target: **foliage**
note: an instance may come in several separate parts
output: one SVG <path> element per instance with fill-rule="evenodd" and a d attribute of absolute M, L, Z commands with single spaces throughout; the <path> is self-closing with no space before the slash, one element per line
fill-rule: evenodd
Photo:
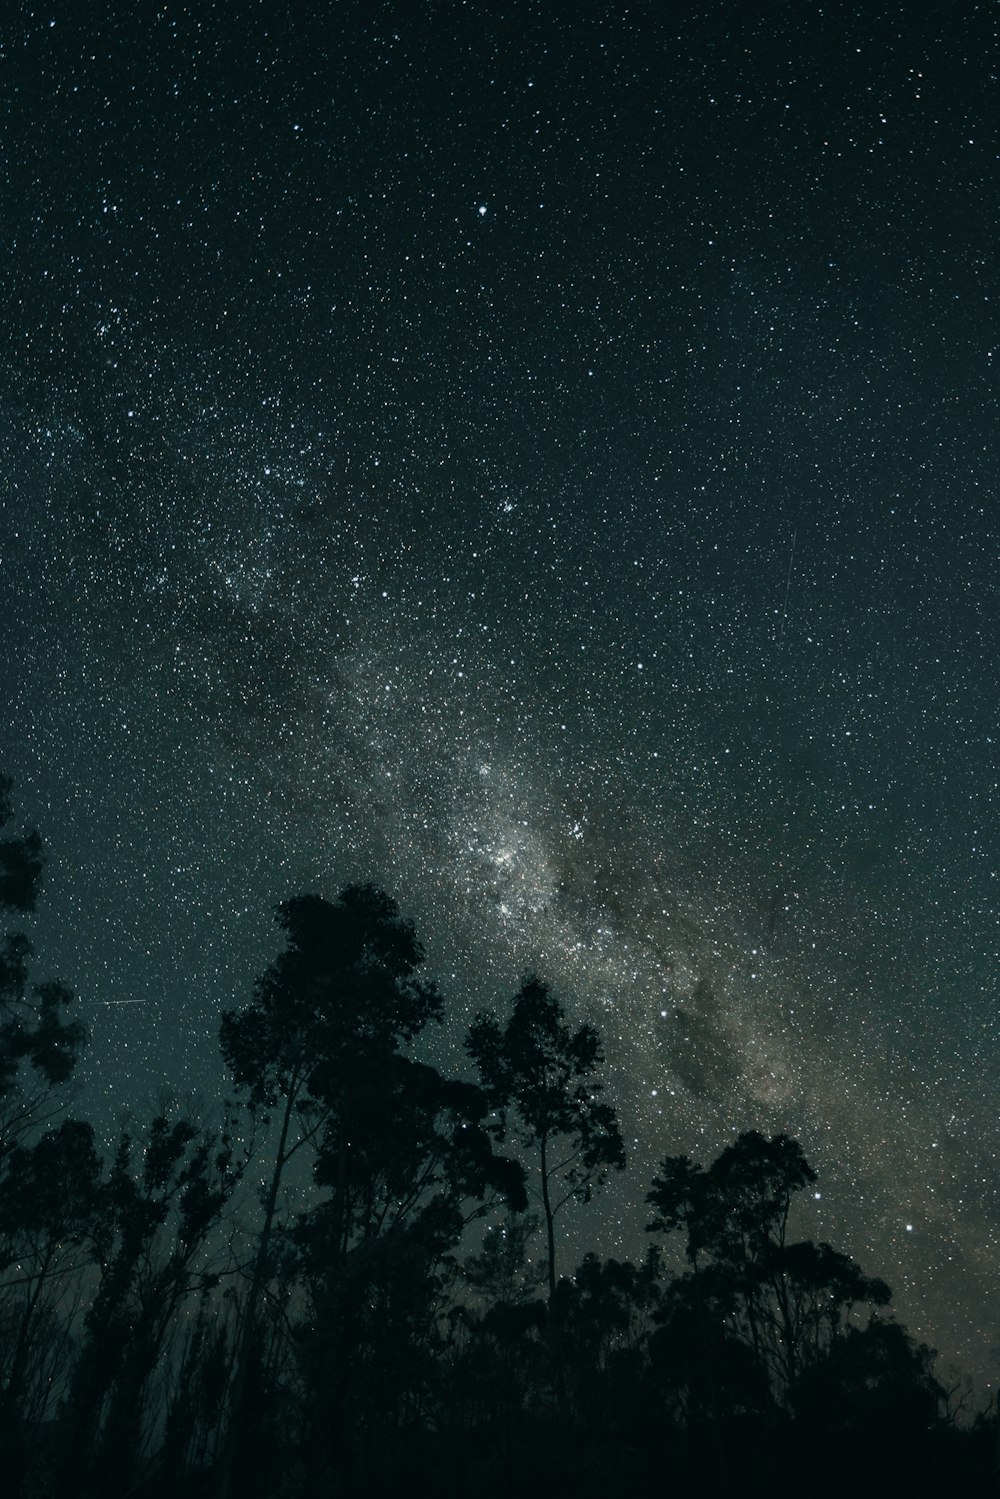
<path fill-rule="evenodd" d="M 448 1077 L 412 1054 L 412 1044 L 442 1012 L 441 995 L 417 976 L 424 953 L 391 898 L 370 886 L 348 886 L 334 902 L 303 895 L 277 908 L 285 947 L 258 981 L 247 1009 L 223 1016 L 220 1044 L 245 1103 L 216 1129 L 165 1105 L 145 1124 L 125 1123 L 105 1165 L 89 1123 L 64 1117 L 63 1096 L 83 1035 L 64 1016 L 68 990 L 27 982 L 28 941 L 10 935 L 0 955 L 0 1484 L 5 1498 L 112 1499 L 304 1499 L 311 1494 L 476 1493 L 486 1499 L 552 1491 L 619 1499 L 663 1482 L 709 1495 L 773 1493 L 803 1471 L 818 1497 L 989 1493 L 995 1420 L 983 1412 L 964 1429 L 934 1371 L 934 1354 L 889 1316 L 890 1289 L 832 1246 L 794 1238 L 795 1201 L 816 1179 L 798 1141 L 743 1133 L 705 1169 L 682 1155 L 664 1158 L 649 1189 L 650 1231 L 684 1243 L 674 1273 L 658 1241 L 641 1264 L 586 1254 L 572 1276 L 555 1277 L 554 1219 L 570 1200 L 584 1205 L 625 1158 L 614 1108 L 602 1098 L 603 1057 L 594 1027 L 576 1026 L 540 979 L 524 983 L 507 1022 L 479 1014 L 467 1038 L 481 1084 Z M 41 842 L 27 834 L 0 842 L 0 902 L 29 912 L 41 872 Z M 241 1225 L 241 1197 L 258 1126 L 273 1127 L 254 1232 Z M 548 1261 L 533 1262 L 524 1167 L 497 1151 L 505 1137 L 527 1155 L 547 1237 Z M 296 1209 L 279 1209 L 281 1184 L 295 1183 Z M 9 820 L 9 783 L 0 782 L 0 823 Z"/>
<path fill-rule="evenodd" d="M 253 1006 L 224 1016 L 221 1035 L 224 1058 L 254 1108 L 281 1108 L 281 1126 L 248 1300 L 232 1405 L 231 1450 L 236 1442 L 258 1303 L 266 1287 L 279 1184 L 298 1147 L 310 1145 L 318 1202 L 302 1214 L 287 1243 L 297 1259 L 309 1308 L 308 1325 L 295 1331 L 304 1380 L 332 1414 L 337 1441 L 316 1438 L 312 1444 L 314 1469 L 350 1461 L 355 1444 L 347 1435 L 349 1411 L 385 1409 L 414 1398 L 423 1362 L 415 1351 L 432 1340 L 441 1264 L 468 1221 L 500 1196 L 518 1206 L 524 1199 L 523 1174 L 516 1163 L 497 1156 L 483 1123 L 489 1107 L 480 1088 L 447 1078 L 402 1051 L 443 1008 L 437 989 L 415 977 L 424 954 L 412 928 L 389 897 L 372 886 L 349 886 L 333 904 L 315 896 L 301 896 L 278 907 L 278 919 L 288 944 L 258 982 Z M 228 1450 L 224 1465 L 231 1473 L 235 1452 Z"/>
<path fill-rule="evenodd" d="M 489 1103 L 501 1116 L 501 1134 L 510 1126 L 519 1145 L 537 1155 L 540 1200 L 546 1224 L 550 1304 L 554 1300 L 556 1285 L 554 1218 L 570 1200 L 589 1203 L 595 1189 L 605 1184 L 609 1170 L 623 1170 L 626 1158 L 615 1109 L 600 1097 L 604 1087 L 598 1072 L 604 1062 L 596 1029 L 585 1023 L 573 1032 L 567 1023 L 564 1009 L 545 983 L 532 976 L 523 983 L 505 1028 L 493 1014 L 480 1012 L 471 1025 L 465 1045 L 478 1067 Z"/>
<path fill-rule="evenodd" d="M 6 1152 L 28 1139 L 63 1106 L 56 1089 L 68 1081 L 87 1036 L 82 1024 L 65 1016 L 73 1000 L 72 992 L 58 980 L 29 984 L 28 963 L 32 955 L 31 944 L 22 932 L 7 932 L 0 942 L 0 1169 Z M 36 907 L 44 862 L 40 835 L 34 830 L 0 839 L 0 910 L 28 914 Z M 11 781 L 0 776 L 0 829 L 11 821 Z"/>
<path fill-rule="evenodd" d="M 866 1307 L 869 1320 L 889 1302 L 891 1293 L 883 1281 L 866 1277 L 854 1261 L 825 1244 L 787 1242 L 789 1219 L 794 1196 L 817 1179 L 798 1143 L 781 1134 L 770 1139 L 749 1131 L 728 1147 L 706 1171 L 682 1157 L 665 1158 L 647 1199 L 656 1212 L 648 1227 L 653 1232 L 684 1231 L 688 1273 L 673 1282 L 660 1313 L 661 1326 L 652 1347 L 657 1368 L 689 1415 L 694 1409 L 716 1416 L 721 1405 L 759 1414 L 793 1406 L 803 1373 L 829 1358 L 852 1328 L 854 1308 Z"/>

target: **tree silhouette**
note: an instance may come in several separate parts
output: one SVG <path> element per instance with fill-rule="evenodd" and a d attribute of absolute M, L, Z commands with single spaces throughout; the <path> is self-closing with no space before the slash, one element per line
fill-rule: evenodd
<path fill-rule="evenodd" d="M 402 919 L 394 901 L 374 886 L 347 886 L 333 904 L 316 895 L 301 895 L 278 906 L 277 920 L 288 941 L 285 949 L 257 982 L 253 1004 L 243 1011 L 223 1015 L 220 1048 L 237 1084 L 244 1089 L 253 1109 L 279 1110 L 280 1122 L 273 1167 L 263 1200 L 264 1213 L 246 1304 L 231 1405 L 231 1432 L 221 1466 L 219 1491 L 224 1497 L 229 1490 L 243 1395 L 249 1370 L 257 1308 L 266 1280 L 280 1186 L 289 1164 L 303 1146 L 324 1141 L 328 1175 L 333 1185 L 332 1223 L 335 1243 L 349 1241 L 353 1198 L 351 1170 L 352 1123 L 365 1104 L 369 1083 L 431 1019 L 440 1019 L 442 1004 L 437 989 L 414 978 L 424 955 L 411 924 Z"/>
<path fill-rule="evenodd" d="M 548 1257 L 548 1286 L 550 1307 L 555 1303 L 556 1277 L 554 1218 L 569 1201 L 589 1202 L 595 1189 L 605 1182 L 609 1169 L 621 1170 L 625 1164 L 624 1148 L 614 1107 L 599 1098 L 604 1086 L 598 1074 L 603 1062 L 597 1031 L 587 1023 L 571 1032 L 562 1006 L 545 983 L 532 976 L 524 982 L 505 1028 L 492 1013 L 479 1013 L 470 1028 L 465 1046 L 477 1064 L 489 1102 L 500 1113 L 504 1128 L 512 1117 L 515 1137 L 525 1149 L 537 1153 L 540 1200 L 545 1220 Z"/>
<path fill-rule="evenodd" d="M 333 1192 L 301 1216 L 293 1235 L 310 1300 L 306 1325 L 299 1336 L 313 1400 L 325 1415 L 312 1445 L 318 1483 L 335 1467 L 342 1481 L 362 1435 L 371 1447 L 371 1431 L 388 1423 L 398 1427 L 437 1383 L 435 1367 L 440 1345 L 439 1310 L 454 1268 L 450 1257 L 469 1222 L 499 1200 L 516 1209 L 525 1206 L 524 1173 L 519 1163 L 497 1156 L 483 1122 L 489 1108 L 483 1091 L 470 1083 L 443 1078 L 434 1067 L 394 1055 L 369 1074 L 363 1067 L 354 1080 L 346 1120 L 338 1103 L 329 1110 L 314 1172 L 316 1184 Z"/>
<path fill-rule="evenodd" d="M 661 1294 L 661 1268 L 659 1254 L 654 1248 L 641 1266 L 611 1258 L 603 1262 L 593 1251 L 585 1255 L 571 1279 L 562 1279 L 557 1286 L 558 1323 L 564 1347 L 564 1361 L 568 1369 L 575 1417 L 590 1431 L 600 1431 L 604 1443 L 616 1432 L 630 1431 L 635 1436 L 635 1418 L 647 1408 L 648 1365 L 646 1345 Z"/>
<path fill-rule="evenodd" d="M 15 1496 L 21 1484 L 24 1430 L 31 1411 L 37 1421 L 48 1410 L 60 1387 L 52 1369 L 53 1328 L 59 1326 L 58 1289 L 77 1266 L 80 1235 L 86 1222 L 97 1163 L 90 1126 L 67 1121 L 48 1129 L 65 1108 L 65 1089 L 87 1035 L 82 1025 L 65 1017 L 74 995 L 60 982 L 29 983 L 31 944 L 22 932 L 7 932 L 0 941 L 0 1441 L 6 1465 L 6 1491 Z M 35 830 L 0 838 L 0 912 L 30 913 L 36 907 L 44 861 L 40 836 Z M 10 780 L 0 776 L 0 828 L 6 828 L 12 817 Z"/>
<path fill-rule="evenodd" d="M 63 1100 L 55 1090 L 68 1081 L 87 1035 L 82 1023 L 66 1019 L 65 1012 L 74 999 L 71 991 L 58 981 L 28 984 L 28 967 L 32 946 L 23 933 L 7 932 L 0 945 L 0 1170 L 7 1151 L 31 1138 L 38 1128 L 61 1112 Z M 0 911 L 32 912 L 36 905 L 44 862 L 40 837 L 35 830 L 0 839 Z M 0 829 L 11 821 L 10 780 L 0 776 Z"/>
<path fill-rule="evenodd" d="M 683 1238 L 684 1256 L 671 1274 L 656 1243 L 642 1266 L 586 1254 L 572 1277 L 557 1277 L 554 1222 L 571 1199 L 585 1203 L 625 1158 L 616 1113 L 602 1096 L 600 1044 L 593 1026 L 572 1027 L 545 983 L 525 981 L 505 1022 L 479 1013 L 465 1041 L 481 1083 L 450 1079 L 410 1051 L 443 1002 L 418 976 L 423 950 L 393 901 L 373 886 L 348 886 L 334 902 L 305 894 L 277 908 L 285 946 L 256 983 L 248 1008 L 222 1017 L 221 1049 L 244 1100 L 251 1141 L 237 1160 L 231 1106 L 218 1133 L 165 1106 L 143 1130 L 124 1125 L 111 1163 L 102 1168 L 90 1124 L 60 1117 L 84 1031 L 67 1017 L 68 989 L 29 980 L 30 943 L 17 932 L 0 941 L 0 1489 L 11 1499 L 150 1499 L 238 1492 L 242 1499 L 302 1499 L 313 1493 L 477 1492 L 485 1499 L 552 1490 L 621 1499 L 670 1472 L 674 1484 L 708 1494 L 769 1494 L 801 1469 L 818 1497 L 987 1492 L 996 1425 L 991 1413 L 962 1430 L 933 1371 L 934 1354 L 889 1316 L 890 1290 L 829 1244 L 794 1240 L 794 1203 L 816 1178 L 798 1142 L 783 1135 L 740 1134 L 706 1170 L 681 1154 L 663 1159 L 648 1194 L 652 1233 Z M 36 902 L 43 862 L 37 833 L 0 838 L 0 911 L 28 913 Z M 249 1237 L 229 1211 L 261 1125 L 275 1124 L 260 1195 L 260 1229 Z M 541 1218 L 526 1215 L 525 1167 L 497 1152 L 506 1138 L 530 1161 Z M 506 1210 L 469 1254 L 468 1225 L 498 1205 Z M 533 1266 L 527 1245 L 543 1220 L 548 1260 Z M 10 823 L 10 783 L 0 779 L 0 829 Z"/>
<path fill-rule="evenodd" d="M 746 1409 L 763 1410 L 767 1397 L 786 1407 L 802 1370 L 828 1356 L 833 1342 L 844 1334 L 853 1308 L 862 1304 L 871 1310 L 887 1305 L 891 1294 L 884 1282 L 866 1277 L 853 1261 L 824 1244 L 787 1243 L 789 1217 L 794 1196 L 817 1179 L 798 1142 L 780 1134 L 768 1140 L 755 1131 L 741 1135 L 705 1172 L 684 1157 L 665 1158 L 647 1199 L 657 1212 L 648 1226 L 652 1232 L 684 1231 L 690 1272 L 672 1284 L 663 1313 L 657 1353 L 661 1369 L 672 1361 L 671 1346 L 680 1352 L 680 1364 L 697 1373 L 697 1348 L 718 1344 L 705 1375 L 704 1390 L 718 1389 L 719 1370 L 742 1370 L 740 1398 Z M 734 1340 L 751 1354 L 750 1362 L 732 1346 Z"/>
<path fill-rule="evenodd" d="M 514 1448 L 521 1429 L 523 1412 L 540 1404 L 547 1362 L 545 1351 L 546 1304 L 536 1296 L 545 1278 L 545 1267 L 529 1258 L 529 1244 L 539 1225 L 535 1214 L 510 1213 L 486 1229 L 479 1252 L 464 1257 L 461 1282 L 471 1295 L 461 1295 L 448 1312 L 449 1338 L 441 1353 L 444 1363 L 442 1425 L 449 1443 L 460 1450 L 464 1444 L 481 1456 L 494 1451 L 507 1495 L 513 1491 Z"/>
<path fill-rule="evenodd" d="M 160 1468 L 166 1494 L 183 1492 L 185 1475 L 210 1469 L 215 1461 L 223 1422 L 225 1398 L 230 1379 L 234 1326 L 233 1297 L 229 1292 L 220 1298 L 207 1286 L 199 1297 L 197 1313 L 179 1344 L 174 1365 L 176 1376 L 168 1393 Z"/>
<path fill-rule="evenodd" d="M 92 1460 L 92 1487 L 105 1496 L 131 1488 L 144 1434 L 144 1420 L 154 1377 L 165 1357 L 177 1314 L 187 1299 L 218 1284 L 220 1247 L 212 1244 L 213 1232 L 242 1174 L 243 1162 L 236 1163 L 229 1133 L 217 1136 L 187 1117 L 159 1113 L 138 1139 L 123 1127 L 107 1179 L 99 1185 L 88 1235 L 99 1273 L 66 1403 L 65 1420 L 70 1436 L 63 1492 L 78 1495 Z"/>
<path fill-rule="evenodd" d="M 8 1154 L 0 1184 L 0 1273 L 4 1274 L 0 1307 L 4 1335 L 0 1340 L 0 1430 L 6 1469 L 5 1491 L 13 1499 L 20 1491 L 24 1462 L 23 1444 L 25 1428 L 49 1414 L 61 1391 L 61 1381 L 52 1365 L 53 1330 L 64 1320 L 68 1282 L 90 1263 L 89 1243 L 98 1210 L 100 1164 L 91 1125 L 67 1119 L 29 1146 L 15 1146 Z"/>

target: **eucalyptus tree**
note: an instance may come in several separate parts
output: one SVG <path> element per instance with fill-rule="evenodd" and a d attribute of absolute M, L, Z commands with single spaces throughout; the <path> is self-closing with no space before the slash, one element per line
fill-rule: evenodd
<path fill-rule="evenodd" d="M 584 1022 L 574 1031 L 567 1022 L 564 1007 L 546 984 L 533 975 L 524 982 L 505 1026 L 490 1012 L 479 1012 L 470 1027 L 466 1047 L 476 1063 L 487 1098 L 499 1115 L 501 1136 L 509 1129 L 520 1146 L 537 1161 L 537 1187 L 533 1188 L 543 1211 L 548 1255 L 548 1286 L 550 1310 L 555 1306 L 556 1283 L 555 1219 L 569 1201 L 588 1202 L 612 1171 L 625 1168 L 625 1152 L 615 1108 L 602 1099 L 603 1082 L 599 1073 L 604 1061 L 596 1028 Z"/>
<path fill-rule="evenodd" d="M 277 1119 L 277 1137 L 270 1174 L 262 1194 L 263 1217 L 247 1293 L 231 1401 L 230 1431 L 220 1469 L 219 1493 L 229 1493 L 258 1307 L 268 1279 L 280 1191 L 291 1163 L 307 1147 L 323 1162 L 323 1179 L 332 1191 L 326 1226 L 332 1243 L 345 1246 L 359 1210 L 360 1141 L 375 1093 L 386 1098 L 378 1082 L 401 1057 L 401 1049 L 442 1013 L 442 1000 L 435 986 L 416 976 L 425 955 L 411 923 L 403 919 L 394 900 L 371 884 L 346 886 L 334 902 L 310 893 L 279 904 L 276 915 L 286 946 L 258 980 L 250 1006 L 224 1014 L 220 1035 L 222 1055 L 251 1109 Z"/>
<path fill-rule="evenodd" d="M 832 1345 L 847 1332 L 854 1308 L 866 1308 L 869 1316 L 889 1303 L 890 1291 L 883 1281 L 865 1276 L 854 1261 L 825 1244 L 789 1241 L 791 1218 L 795 1198 L 817 1178 L 798 1142 L 782 1134 L 769 1139 L 752 1130 L 739 1136 L 706 1171 L 683 1156 L 665 1158 L 646 1198 L 656 1214 L 647 1227 L 654 1233 L 684 1232 L 688 1272 L 667 1286 L 653 1351 L 661 1371 L 676 1370 L 684 1382 L 697 1381 L 704 1362 L 702 1390 L 717 1395 L 727 1380 L 731 1397 L 750 1410 L 785 1407 L 804 1369 L 829 1356 Z"/>
<path fill-rule="evenodd" d="M 482 1090 L 471 1083 L 442 1076 L 436 1068 L 404 1056 L 394 1056 L 367 1078 L 351 1114 L 344 1170 L 343 1120 L 338 1107 L 331 1107 L 314 1172 L 320 1200 L 302 1214 L 292 1236 L 298 1251 L 309 1307 L 297 1333 L 314 1435 L 310 1443 L 311 1484 L 366 1485 L 371 1460 L 385 1461 L 386 1442 L 407 1430 L 417 1441 L 428 1420 L 438 1423 L 445 1381 L 442 1359 L 449 1292 L 458 1273 L 454 1255 L 468 1224 L 498 1204 L 517 1210 L 526 1206 L 523 1167 L 497 1154 L 485 1124 L 489 1106 Z"/>

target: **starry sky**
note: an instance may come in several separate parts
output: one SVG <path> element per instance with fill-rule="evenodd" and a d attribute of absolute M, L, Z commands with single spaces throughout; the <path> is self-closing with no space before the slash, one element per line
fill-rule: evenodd
<path fill-rule="evenodd" d="M 416 924 L 452 1019 L 430 1048 L 441 1066 L 463 1066 L 462 1026 L 481 1005 L 505 1006 L 532 969 L 601 1032 L 631 1159 L 626 1175 L 566 1231 L 566 1252 L 642 1253 L 645 1193 L 659 1157 L 685 1152 L 707 1164 L 739 1129 L 793 1132 L 822 1175 L 799 1223 L 892 1283 L 903 1319 L 962 1367 L 992 1379 L 1000 1361 L 996 833 L 998 188 L 997 9 L 988 3 L 656 4 L 343 0 L 330 4 L 163 3 L 13 7 L 1 35 L 3 326 L 0 336 L 2 757 L 22 817 L 42 830 L 51 863 L 32 928 L 41 975 L 64 977 L 93 1033 L 78 1104 L 106 1123 L 169 1086 L 211 1101 L 222 1093 L 217 1024 L 278 949 L 274 903 L 362 878 L 382 883 Z"/>

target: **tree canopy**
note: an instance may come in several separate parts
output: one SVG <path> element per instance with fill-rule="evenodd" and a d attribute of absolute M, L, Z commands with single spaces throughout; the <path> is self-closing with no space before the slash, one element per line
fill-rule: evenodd
<path fill-rule="evenodd" d="M 466 1047 L 478 1066 L 487 1098 L 501 1118 L 501 1134 L 509 1126 L 521 1147 L 537 1157 L 538 1194 L 546 1225 L 550 1303 L 554 1300 L 556 1283 L 555 1217 L 569 1201 L 589 1202 L 595 1190 L 605 1183 L 609 1171 L 625 1168 L 625 1152 L 615 1108 L 602 1098 L 603 1082 L 600 1073 L 604 1060 L 597 1031 L 586 1022 L 574 1030 L 568 1024 L 564 1007 L 546 984 L 533 975 L 523 983 L 505 1027 L 492 1013 L 479 1013 L 471 1024 Z"/>
<path fill-rule="evenodd" d="M 440 1492 L 506 1499 L 515 1492 L 623 1499 L 668 1482 L 707 1496 L 772 1494 L 803 1470 L 819 1499 L 988 1494 L 996 1422 L 984 1412 L 957 1423 L 957 1402 L 935 1375 L 934 1355 L 891 1316 L 891 1290 L 836 1247 L 797 1236 L 797 1203 L 817 1179 L 799 1140 L 746 1130 L 704 1168 L 685 1155 L 665 1155 L 648 1190 L 650 1249 L 638 1262 L 585 1252 L 572 1274 L 556 1275 L 557 1215 L 573 1200 L 583 1208 L 626 1159 L 598 1033 L 536 975 L 523 982 L 507 1018 L 477 1014 L 466 1039 L 480 1082 L 439 1070 L 418 1052 L 426 1027 L 444 1016 L 444 997 L 421 975 L 424 954 L 413 927 L 383 890 L 351 884 L 332 900 L 306 893 L 276 908 L 282 945 L 241 1008 L 223 1014 L 219 1041 L 237 1095 L 213 1121 L 166 1100 L 144 1119 L 125 1119 L 105 1161 L 90 1122 L 69 1115 L 67 1086 L 84 1032 L 66 1017 L 70 991 L 29 980 L 27 939 L 8 935 L 0 967 L 0 1486 L 6 1499 L 298 1499 Z M 42 868 L 40 839 L 8 837 L 0 854 L 0 891 L 7 911 L 30 910 Z M 10 819 L 8 783 L 1 783 L 2 817 Z M 548 1255 L 532 1254 L 540 1223 Z"/>

